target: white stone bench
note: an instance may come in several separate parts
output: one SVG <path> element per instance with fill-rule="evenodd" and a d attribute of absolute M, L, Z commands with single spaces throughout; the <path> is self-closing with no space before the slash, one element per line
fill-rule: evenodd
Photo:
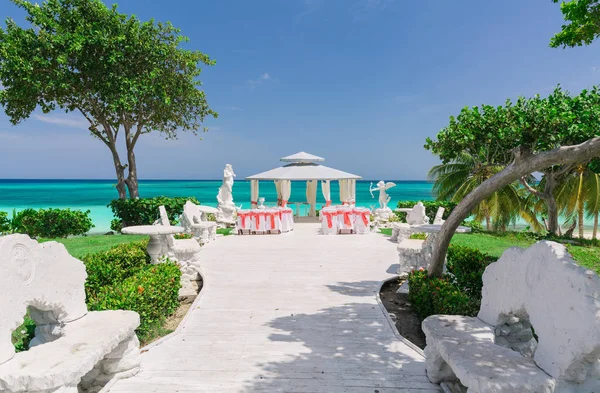
<path fill-rule="evenodd" d="M 482 304 L 477 318 L 470 317 L 437 315 L 426 318 L 422 325 L 427 341 L 425 350 L 427 374 L 433 383 L 458 380 L 472 393 L 585 393 L 600 392 L 600 279 L 594 272 L 576 265 L 565 248 L 558 243 L 542 241 L 526 249 L 512 248 L 506 251 L 498 261 L 488 266 L 483 277 L 484 282 Z M 538 340 L 533 337 L 532 325 Z"/>
<path fill-rule="evenodd" d="M 133 375 L 139 370 L 140 359 L 139 342 L 134 331 L 139 325 L 139 315 L 132 311 L 112 311 L 88 312 L 86 307 L 84 285 L 87 276 L 84 263 L 70 256 L 62 244 L 51 242 L 40 244 L 25 235 L 0 236 L 0 370 L 0 392 L 72 393 L 81 392 L 97 392 L 111 379 L 116 376 L 125 377 Z M 22 322 L 27 310 L 36 324 L 36 333 L 28 351 L 16 353 L 11 340 L 11 334 Z"/>
<path fill-rule="evenodd" d="M 215 240 L 216 239 L 217 223 L 212 221 L 202 220 L 206 215 L 199 210 L 199 206 L 189 201 L 184 204 L 183 213 L 180 217 L 181 225 L 185 228 L 187 233 L 191 233 L 194 238 L 200 243 L 205 244 Z"/>
<path fill-rule="evenodd" d="M 411 227 L 417 225 L 425 225 L 429 224 L 429 219 L 426 214 L 426 210 L 422 202 L 418 202 L 411 210 L 407 212 L 406 219 L 407 223 L 394 223 L 392 227 L 392 232 L 391 241 L 399 243 L 405 239 L 409 238 L 412 233 Z M 436 214 L 436 218 L 440 213 L 440 209 L 438 209 L 438 214 Z M 443 216 L 443 209 L 441 213 Z M 402 209 L 403 211 L 407 209 Z"/>
<path fill-rule="evenodd" d="M 175 239 L 173 235 L 164 235 L 161 254 L 178 263 L 182 272 L 181 279 L 181 287 L 179 291 L 179 296 L 180 300 L 188 299 L 191 300 L 197 295 L 201 278 L 201 268 L 200 263 L 201 251 L 201 247 L 197 240 L 193 239 Z M 157 222 L 164 226 L 170 226 L 170 222 L 168 218 L 166 210 L 164 206 L 159 206 L 160 218 Z"/>

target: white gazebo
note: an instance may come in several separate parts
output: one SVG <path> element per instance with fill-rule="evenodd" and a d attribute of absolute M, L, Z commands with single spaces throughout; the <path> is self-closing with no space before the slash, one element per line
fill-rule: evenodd
<path fill-rule="evenodd" d="M 291 195 L 291 181 L 306 181 L 306 202 L 310 207 L 308 217 L 316 217 L 317 183 L 321 181 L 322 193 L 327 206 L 331 205 L 330 186 L 330 181 L 338 181 L 340 190 L 340 203 L 345 204 L 355 204 L 356 188 L 356 180 L 362 177 L 328 167 L 321 164 L 326 159 L 304 152 L 301 152 L 281 158 L 280 161 L 288 163 L 286 165 L 248 177 L 251 182 L 251 201 L 253 209 L 257 207 L 259 195 L 259 180 L 273 180 L 276 186 L 279 206 L 287 206 Z"/>

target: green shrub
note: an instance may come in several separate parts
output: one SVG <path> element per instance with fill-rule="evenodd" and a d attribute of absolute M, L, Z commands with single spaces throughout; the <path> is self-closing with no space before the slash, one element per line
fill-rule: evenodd
<path fill-rule="evenodd" d="M 27 315 L 24 318 L 24 322 L 12 332 L 11 339 L 17 353 L 28 350 L 30 341 L 34 338 L 35 334 L 35 330 L 36 326 L 34 321 Z"/>
<path fill-rule="evenodd" d="M 89 216 L 90 210 L 85 211 L 77 210 L 48 208 L 50 209 L 28 209 L 18 212 L 13 212 L 13 216 L 10 223 L 10 230 L 14 232 L 26 234 L 32 237 L 59 238 L 64 238 L 70 235 L 81 235 L 85 234 L 94 226 Z"/>
<path fill-rule="evenodd" d="M 477 299 L 481 299 L 482 293 L 481 293 L 483 285 L 482 276 L 486 267 L 491 263 L 498 259 L 476 249 L 462 246 L 451 246 L 448 251 L 447 258 L 447 270 L 454 275 L 457 285 L 471 297 Z"/>
<path fill-rule="evenodd" d="M 141 271 L 144 267 L 150 263 L 150 258 L 146 251 L 147 241 L 122 244 L 113 247 L 108 251 L 86 255 L 82 260 L 85 264 L 88 277 L 86 281 L 86 294 L 88 299 L 92 298 L 97 293 L 104 287 L 119 283 Z"/>
<path fill-rule="evenodd" d="M 0 234 L 4 234 L 9 233 L 11 228 L 10 225 L 10 221 L 8 217 L 8 213 L 0 211 Z"/>
<path fill-rule="evenodd" d="M 426 240 L 427 238 L 427 234 L 425 233 L 414 233 L 410 235 L 409 239 Z"/>
<path fill-rule="evenodd" d="M 462 221 L 464 222 L 460 225 L 470 228 L 471 228 L 472 232 L 481 231 L 483 231 L 483 226 L 481 222 L 473 220 L 468 220 L 470 221 Z"/>
<path fill-rule="evenodd" d="M 93 311 L 108 310 L 132 310 L 137 312 L 140 316 L 141 323 L 137 331 L 139 339 L 143 341 L 149 330 L 162 322 L 179 307 L 178 294 L 180 286 L 180 278 L 181 274 L 179 268 L 175 263 L 168 262 L 155 265 L 147 265 L 134 275 L 121 282 L 117 282 L 113 285 L 105 287 L 88 300 L 88 308 Z"/>
<path fill-rule="evenodd" d="M 443 216 L 443 220 L 447 219 L 450 214 L 457 204 L 453 202 L 445 201 L 421 201 L 426 209 L 426 214 L 429 218 L 430 223 L 433 223 L 436 214 L 439 207 L 444 207 L 445 209 Z M 419 201 L 398 201 L 397 206 L 399 208 L 411 208 L 415 206 Z M 406 222 L 406 213 L 400 212 L 395 212 L 399 218 L 401 222 Z"/>
<path fill-rule="evenodd" d="M 159 196 L 161 197 L 130 199 L 118 199 L 111 201 L 108 205 L 116 218 L 111 223 L 111 229 L 115 231 L 119 231 L 124 227 L 136 225 L 150 225 L 159 219 L 159 206 L 165 206 L 166 211 L 172 224 L 176 224 L 176 218 L 182 214 L 184 205 L 188 200 L 199 205 L 199 201 L 194 197 L 169 197 Z"/>
<path fill-rule="evenodd" d="M 475 299 L 471 298 L 456 285 L 453 279 L 450 275 L 445 275 L 440 278 L 428 278 L 426 270 L 412 271 L 408 276 L 409 288 L 408 299 L 417 315 L 422 319 L 435 314 L 462 315 L 476 316 L 479 308 L 479 302 Z"/>

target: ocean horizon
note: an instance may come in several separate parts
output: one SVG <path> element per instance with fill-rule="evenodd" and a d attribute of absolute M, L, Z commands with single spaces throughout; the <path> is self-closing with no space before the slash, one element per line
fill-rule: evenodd
<path fill-rule="evenodd" d="M 14 210 L 49 208 L 67 208 L 83 210 L 89 210 L 94 226 L 90 233 L 103 233 L 110 231 L 110 222 L 114 218 L 111 210 L 107 206 L 110 201 L 119 197 L 115 188 L 116 179 L 0 179 L 0 211 L 11 213 Z M 216 195 L 222 183 L 221 179 L 180 180 L 176 179 L 145 179 L 139 181 L 140 197 L 166 196 L 171 197 L 196 197 L 202 204 L 217 207 Z M 389 205 L 392 209 L 396 207 L 397 202 L 403 200 L 433 200 L 432 183 L 425 180 L 385 180 L 394 182 L 397 186 L 387 190 L 391 198 Z M 358 180 L 356 187 L 356 202 L 358 206 L 370 207 L 378 206 L 378 191 L 371 196 L 369 189 L 371 182 L 374 186 L 380 180 Z M 250 208 L 250 182 L 245 180 L 235 180 L 233 190 L 233 196 L 235 204 L 244 208 Z M 265 198 L 265 205 L 275 204 L 277 199 L 275 184 L 271 181 L 260 181 L 259 195 Z M 303 181 L 293 181 L 290 202 L 306 202 L 305 190 L 307 184 Z M 331 181 L 331 198 L 334 203 L 339 203 L 339 189 L 337 181 Z M 325 203 L 319 184 L 317 192 L 317 207 Z M 301 207 L 301 214 L 306 214 L 307 207 Z"/>

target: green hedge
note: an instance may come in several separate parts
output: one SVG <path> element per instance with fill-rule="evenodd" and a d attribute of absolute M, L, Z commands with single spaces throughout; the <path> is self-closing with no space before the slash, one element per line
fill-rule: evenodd
<path fill-rule="evenodd" d="M 0 234 L 9 233 L 10 231 L 10 221 L 8 217 L 8 213 L 0 211 Z"/>
<path fill-rule="evenodd" d="M 463 315 L 475 316 L 479 308 L 479 303 L 458 287 L 451 276 L 445 275 L 440 278 L 428 278 L 426 270 L 420 270 L 409 273 L 409 290 L 408 299 L 417 315 L 421 318 L 436 314 Z"/>
<path fill-rule="evenodd" d="M 144 267 L 150 263 L 150 258 L 146 251 L 147 241 L 131 243 L 118 245 L 113 247 L 108 251 L 86 255 L 82 260 L 85 264 L 88 275 L 86 282 L 86 294 L 88 299 L 92 298 L 104 287 L 119 283 L 141 271 Z"/>
<path fill-rule="evenodd" d="M 448 248 L 447 261 L 447 271 L 454 275 L 455 279 L 457 285 L 470 296 L 477 299 L 481 299 L 483 286 L 482 277 L 486 267 L 491 263 L 498 259 L 478 250 L 463 246 L 452 246 Z"/>
<path fill-rule="evenodd" d="M 445 211 L 443 215 L 443 219 L 447 219 L 452 211 L 456 207 L 457 203 L 446 201 L 421 201 L 425 207 L 426 211 L 426 215 L 429 217 L 430 223 L 433 223 L 436 214 L 439 207 L 444 207 Z M 419 201 L 398 201 L 397 206 L 399 208 L 411 208 L 415 206 Z M 395 212 L 399 218 L 401 222 L 406 222 L 406 213 L 400 212 Z"/>
<path fill-rule="evenodd" d="M 8 219 L 4 225 L 8 226 L 7 231 L 26 234 L 35 238 L 39 237 L 52 238 L 65 238 L 70 235 L 84 235 L 94 226 L 89 216 L 90 210 L 85 211 L 77 210 L 48 208 L 50 209 L 26 209 L 19 212 L 13 212 L 13 216 L 9 222 Z"/>
<path fill-rule="evenodd" d="M 150 264 L 150 258 L 146 251 L 147 242 L 137 242 L 118 245 L 107 251 L 87 255 L 82 259 L 85 265 L 88 276 L 86 283 L 86 303 L 90 311 L 113 310 L 134 310 L 140 315 L 140 325 L 136 332 L 142 343 L 147 338 L 151 329 L 162 324 L 179 306 L 178 296 L 181 274 L 178 264 L 170 262 L 154 265 Z M 26 317 L 24 323 L 13 332 L 12 340 L 15 347 L 18 351 L 26 350 L 29 342 L 34 337 L 35 325 L 31 318 Z"/>
<path fill-rule="evenodd" d="M 155 326 L 164 322 L 165 318 L 173 313 L 179 305 L 178 298 L 178 293 L 180 286 L 180 271 L 177 265 L 169 262 L 156 265 L 147 265 L 134 275 L 119 283 L 105 287 L 88 300 L 88 308 L 93 311 L 122 309 L 136 311 L 140 316 L 141 323 L 136 332 L 142 342 L 149 330 Z"/>
<path fill-rule="evenodd" d="M 439 278 L 428 278 L 426 270 L 412 271 L 408 278 L 409 290 L 408 299 L 414 311 L 422 318 L 436 314 L 463 315 L 475 316 L 478 312 L 481 302 L 483 282 L 482 277 L 486 267 L 497 259 L 478 250 L 460 246 L 451 246 L 448 252 L 447 269 L 450 274 L 445 274 Z"/>
<path fill-rule="evenodd" d="M 188 200 L 199 205 L 199 201 L 194 197 L 169 197 L 159 196 L 161 197 L 130 199 L 118 199 L 111 201 L 108 205 L 116 218 L 111 223 L 111 230 L 120 231 L 122 227 L 137 225 L 152 225 L 159 217 L 159 206 L 165 206 L 168 215 L 173 224 L 176 223 L 175 219 L 182 214 L 184 205 Z"/>

